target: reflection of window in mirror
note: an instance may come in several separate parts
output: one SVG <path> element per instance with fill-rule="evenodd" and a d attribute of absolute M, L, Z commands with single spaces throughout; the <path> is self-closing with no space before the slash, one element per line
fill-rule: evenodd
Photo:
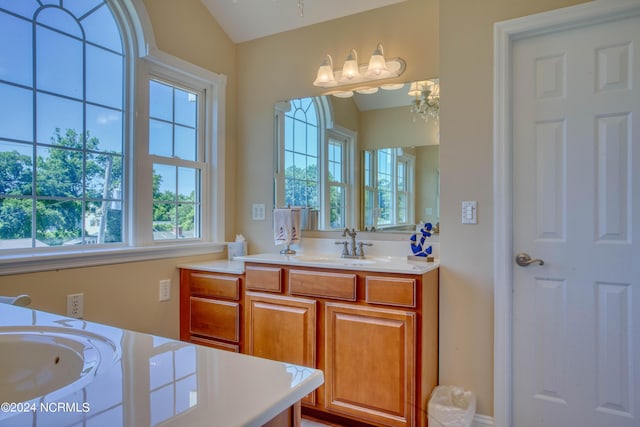
<path fill-rule="evenodd" d="M 376 229 L 406 226 L 415 223 L 414 213 L 415 197 L 415 156 L 408 154 L 401 148 L 384 148 L 375 150 L 365 150 L 363 156 L 363 221 L 365 228 L 375 227 Z"/>
<path fill-rule="evenodd" d="M 275 202 L 275 206 L 305 206 L 318 212 L 318 225 L 320 229 L 339 229 L 355 225 L 356 209 L 354 183 L 354 164 L 355 134 L 332 126 L 331 108 L 324 97 L 298 99 L 278 103 L 275 110 L 276 126 L 276 137 Z"/>

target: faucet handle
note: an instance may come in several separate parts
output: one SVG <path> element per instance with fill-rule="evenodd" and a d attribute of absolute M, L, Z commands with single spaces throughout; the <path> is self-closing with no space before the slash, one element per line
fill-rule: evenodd
<path fill-rule="evenodd" d="M 359 242 L 357 244 L 356 256 L 359 256 L 364 257 L 365 255 L 363 246 L 373 246 L 373 243 Z"/>
<path fill-rule="evenodd" d="M 342 252 L 341 256 L 347 256 L 349 255 L 348 248 L 348 241 L 335 241 L 334 243 L 337 245 L 342 244 L 343 246 Z"/>

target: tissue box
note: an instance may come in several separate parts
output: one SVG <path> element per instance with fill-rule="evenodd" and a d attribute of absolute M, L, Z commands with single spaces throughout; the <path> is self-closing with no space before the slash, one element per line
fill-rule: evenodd
<path fill-rule="evenodd" d="M 241 242 L 232 242 L 228 243 L 228 260 L 233 260 L 234 257 L 247 255 L 247 244 L 246 240 Z"/>

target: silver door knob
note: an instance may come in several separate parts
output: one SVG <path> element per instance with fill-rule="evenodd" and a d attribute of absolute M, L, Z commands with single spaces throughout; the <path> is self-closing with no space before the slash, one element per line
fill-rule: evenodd
<path fill-rule="evenodd" d="M 532 259 L 530 255 L 525 253 L 519 253 L 518 255 L 517 253 L 515 260 L 518 265 L 524 267 L 528 266 L 534 263 L 539 263 L 537 264 L 541 266 L 544 265 L 544 261 L 540 259 Z"/>

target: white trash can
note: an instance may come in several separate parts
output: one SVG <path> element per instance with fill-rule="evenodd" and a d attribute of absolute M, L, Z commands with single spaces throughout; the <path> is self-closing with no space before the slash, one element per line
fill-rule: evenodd
<path fill-rule="evenodd" d="M 429 427 L 470 427 L 472 423 L 476 408 L 476 398 L 474 393 L 455 386 L 437 386 L 432 393 L 428 405 L 428 417 Z"/>

